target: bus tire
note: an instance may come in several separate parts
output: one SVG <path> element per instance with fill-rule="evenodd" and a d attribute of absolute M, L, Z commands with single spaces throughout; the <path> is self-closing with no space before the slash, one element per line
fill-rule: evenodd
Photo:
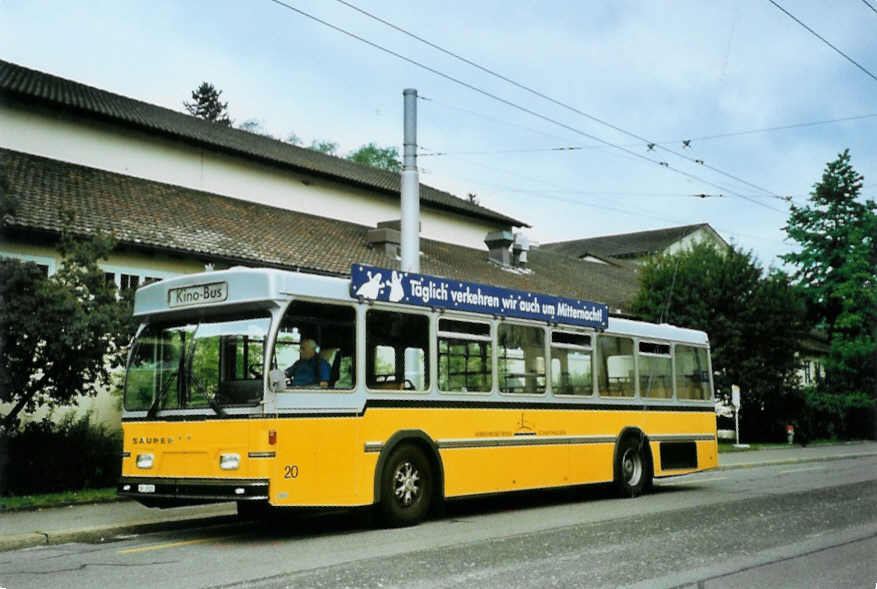
<path fill-rule="evenodd" d="M 400 444 L 389 456 L 381 474 L 381 489 L 380 508 L 384 523 L 391 527 L 399 527 L 415 525 L 425 518 L 429 510 L 433 493 L 433 474 L 428 460 L 421 449 L 411 444 Z"/>
<path fill-rule="evenodd" d="M 636 497 L 651 485 L 652 471 L 651 464 L 645 445 L 645 439 L 640 436 L 627 435 L 623 438 L 619 444 L 616 452 L 614 470 L 615 483 L 620 497 L 631 498 Z"/>

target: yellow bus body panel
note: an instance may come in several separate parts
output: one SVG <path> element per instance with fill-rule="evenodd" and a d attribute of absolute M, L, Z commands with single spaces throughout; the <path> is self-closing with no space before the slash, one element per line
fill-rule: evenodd
<path fill-rule="evenodd" d="M 678 475 L 717 467 L 715 419 L 713 412 L 616 410 L 436 408 L 369 408 L 363 416 L 266 418 L 160 422 L 123 422 L 125 449 L 131 455 L 123 460 L 123 476 L 216 479 L 269 479 L 270 503 L 283 506 L 349 506 L 373 504 L 376 470 L 380 453 L 365 446 L 380 447 L 400 430 L 420 430 L 438 446 L 444 474 L 444 496 L 451 497 L 612 481 L 616 438 L 627 428 L 641 429 L 649 438 L 655 476 Z M 700 436 L 696 442 L 697 468 L 669 470 L 660 465 L 660 436 Z M 232 471 L 221 470 L 218 460 L 226 452 L 240 455 L 240 468 Z M 137 454 L 151 452 L 155 457 L 152 469 L 136 468 Z M 270 430 L 276 431 L 276 445 L 269 445 Z"/>

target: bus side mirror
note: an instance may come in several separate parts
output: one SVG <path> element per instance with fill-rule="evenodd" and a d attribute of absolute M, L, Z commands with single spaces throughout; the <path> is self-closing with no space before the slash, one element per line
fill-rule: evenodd
<path fill-rule="evenodd" d="M 286 380 L 284 371 L 279 369 L 274 369 L 269 372 L 269 388 L 272 392 L 276 392 L 281 389 L 285 388 L 285 380 Z"/>

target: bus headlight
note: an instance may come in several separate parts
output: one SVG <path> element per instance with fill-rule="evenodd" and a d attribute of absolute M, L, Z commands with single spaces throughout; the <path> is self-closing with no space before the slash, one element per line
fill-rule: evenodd
<path fill-rule="evenodd" d="M 220 468 L 224 470 L 235 470 L 239 468 L 240 464 L 240 456 L 237 454 L 221 454 L 219 464 L 220 462 Z"/>
<path fill-rule="evenodd" d="M 146 453 L 137 455 L 136 464 L 138 468 L 144 469 L 148 469 L 152 468 L 154 461 L 154 455 L 151 453 Z"/>

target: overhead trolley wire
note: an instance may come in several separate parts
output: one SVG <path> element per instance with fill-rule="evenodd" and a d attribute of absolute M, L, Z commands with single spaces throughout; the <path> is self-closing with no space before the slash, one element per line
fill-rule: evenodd
<path fill-rule="evenodd" d="M 431 97 L 418 95 L 418 99 L 425 102 L 436 104 L 442 107 L 467 113 L 473 116 L 487 120 L 491 122 L 518 128 L 523 129 L 529 132 L 541 135 L 562 141 L 567 141 L 570 139 L 541 130 L 501 119 L 466 108 L 449 104 Z M 594 146 L 592 147 L 599 148 L 604 146 Z"/>
<path fill-rule="evenodd" d="M 877 81 L 877 76 L 860 64 L 827 40 L 814 30 L 799 19 L 789 12 L 774 0 L 767 0 L 773 5 L 827 45 L 850 62 L 867 75 L 876 81 Z"/>
<path fill-rule="evenodd" d="M 695 142 L 747 135 L 771 132 L 858 120 L 877 118 L 877 113 L 868 113 L 870 114 L 859 115 L 823 120 L 802 122 L 762 128 L 733 131 L 701 136 L 694 136 L 683 139 L 662 140 L 657 142 L 656 145 L 681 144 L 686 141 Z M 457 110 L 497 123 L 520 128 L 566 142 L 564 138 L 535 129 L 500 119 L 472 110 L 448 104 L 431 97 L 419 96 L 422 101 L 435 103 L 446 108 Z M 603 149 L 604 145 L 578 145 L 577 148 L 584 149 Z M 621 144 L 625 147 L 635 147 L 642 144 L 638 143 Z M 485 154 L 494 152 L 484 150 Z M 537 152 L 543 149 L 536 149 Z"/>
<path fill-rule="evenodd" d="M 869 0 L 862 0 L 863 3 L 871 10 L 877 14 L 877 8 L 876 8 L 867 1 Z"/>
<path fill-rule="evenodd" d="M 786 212 L 760 201 L 747 197 L 727 188 L 694 175 L 672 166 L 667 162 L 656 160 L 588 133 L 508 100 L 401 54 L 295 7 L 281 0 L 269 0 L 274 3 L 289 10 L 381 51 L 461 86 L 525 113 L 556 125 L 605 145 L 615 148 L 644 161 L 659 165 L 678 174 L 714 187 L 752 203 L 785 215 Z"/>
<path fill-rule="evenodd" d="M 608 211 L 636 217 L 641 219 L 646 218 L 681 225 L 689 222 L 684 220 L 659 216 L 649 212 L 637 211 L 579 200 L 555 195 L 567 191 L 538 189 L 528 190 L 522 190 L 493 182 L 486 183 L 498 188 L 500 192 L 521 193 L 527 193 L 529 197 L 539 199 L 556 201 L 578 206 Z M 742 232 L 725 227 L 713 225 L 716 229 L 731 235 L 736 235 L 774 244 L 784 242 L 771 238 Z M 521 176 L 513 171 L 505 169 L 488 166 L 467 160 L 467 162 L 477 166 L 510 174 Z M 620 194 L 622 193 L 603 192 L 592 194 L 597 197 L 601 194 Z M 533 181 L 542 182 L 535 178 L 528 178 Z M 570 194 L 577 194 L 577 191 L 569 191 Z M 722 195 L 704 195 L 708 196 L 724 196 Z M 701 196 L 699 195 L 686 195 L 690 196 Z M 583 192 L 579 194 L 587 194 Z"/>
<path fill-rule="evenodd" d="M 597 123 L 643 142 L 650 150 L 656 147 L 688 161 L 702 166 L 710 170 L 765 193 L 773 198 L 784 200 L 782 196 L 777 195 L 776 193 L 708 164 L 702 159 L 689 156 L 671 149 L 581 110 L 509 78 L 458 54 L 446 49 L 369 12 L 356 6 L 345 0 L 335 0 L 338 2 L 362 14 L 426 45 L 501 80 L 563 108 L 585 117 Z"/>

